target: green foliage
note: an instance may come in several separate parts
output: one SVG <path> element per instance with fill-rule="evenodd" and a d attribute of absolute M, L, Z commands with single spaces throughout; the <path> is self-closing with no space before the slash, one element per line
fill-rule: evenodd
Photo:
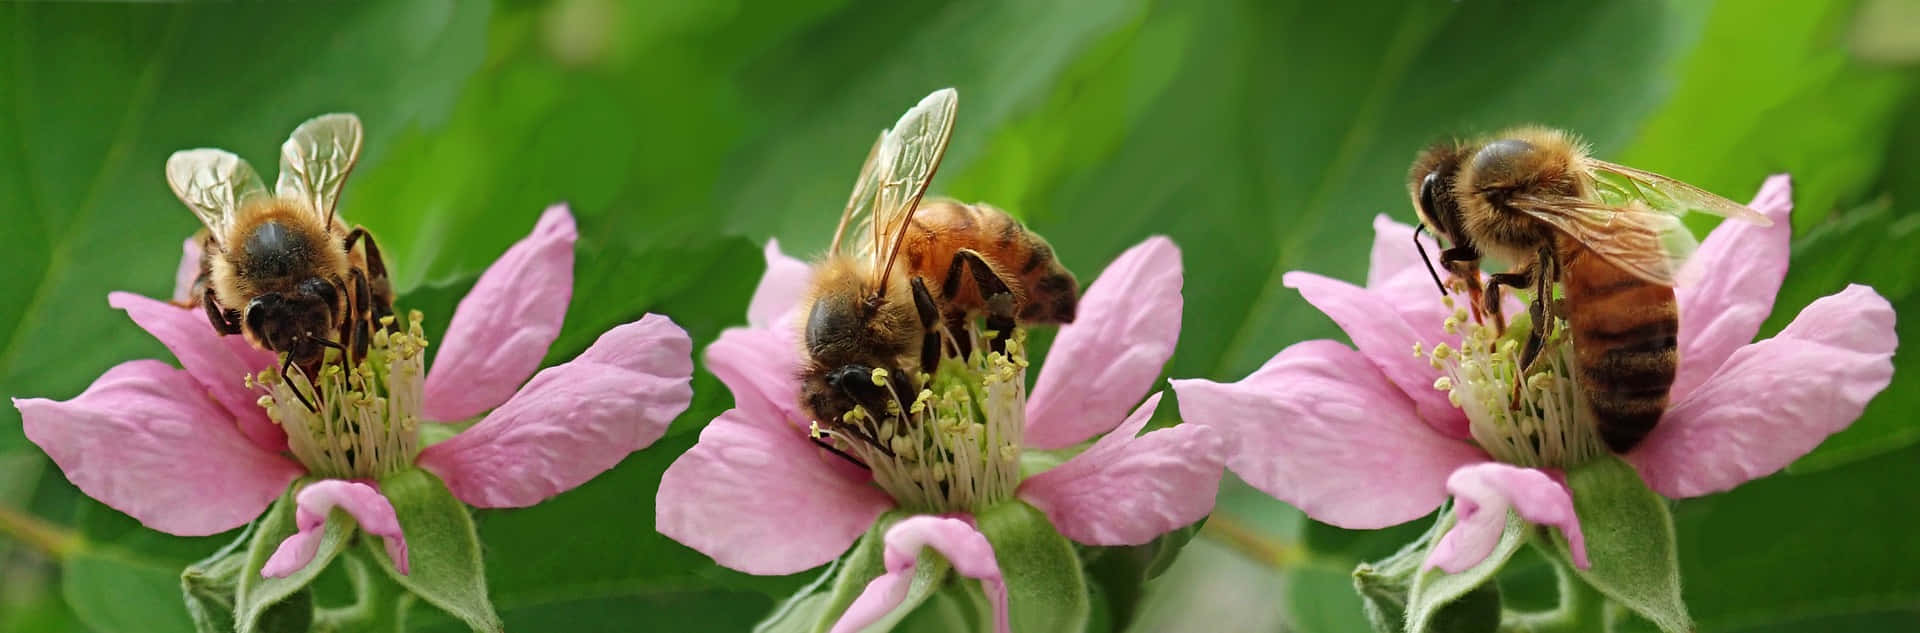
<path fill-rule="evenodd" d="M 480 544 L 467 506 L 454 497 L 437 477 L 420 469 L 407 469 L 382 480 L 379 487 L 392 503 L 407 538 L 408 570 L 400 570 L 383 545 L 370 536 L 360 539 L 360 548 L 389 578 L 420 599 L 468 624 L 477 633 L 497 633 L 504 629 L 488 594 Z"/>
<path fill-rule="evenodd" d="M 1653 622 L 1668 633 L 1687 633 L 1695 629 L 1681 596 L 1681 581 L 1677 547 L 1667 501 L 1649 489 L 1631 465 L 1608 455 L 1567 472 L 1567 486 L 1571 490 L 1585 540 L 1585 548 L 1592 565 L 1584 570 L 1573 563 L 1567 540 L 1557 532 L 1552 538 L 1556 564 L 1572 568 L 1575 575 L 1614 602 Z"/>
<path fill-rule="evenodd" d="M 1920 297 L 1908 261 L 1920 211 L 1920 109 L 1914 68 L 1856 60 L 1854 2 L 1581 3 L 1268 1 L 930 4 L 840 0 L 740 5 L 563 0 L 439 1 L 343 5 L 7 6 L 0 9 L 0 128 L 0 271 L 0 393 L 69 399 L 114 363 L 167 353 L 101 299 L 113 289 L 168 295 L 180 243 L 197 225 L 159 178 L 167 153 L 196 145 L 228 148 L 265 167 L 290 127 L 317 112 L 353 110 L 368 122 L 367 155 L 347 187 L 342 213 L 374 230 L 391 260 L 403 307 L 426 310 L 436 339 L 472 280 L 552 202 L 569 201 L 581 225 L 574 298 L 549 362 L 570 359 L 608 328 L 651 311 L 669 315 L 703 345 L 743 318 L 767 238 L 802 256 L 820 249 L 872 135 L 928 90 L 953 84 L 962 94 L 956 139 L 934 193 L 991 202 L 1025 218 L 1087 282 L 1119 251 L 1154 233 L 1184 246 L 1186 326 L 1168 375 L 1235 381 L 1291 342 L 1339 333 L 1278 280 L 1294 268 L 1362 280 L 1374 214 L 1410 221 L 1403 179 L 1412 152 L 1434 139 L 1537 121 L 1580 131 L 1603 157 L 1659 171 L 1744 200 L 1769 172 L 1796 176 L 1795 259 L 1766 336 L 1810 301 L 1850 282 L 1871 283 L 1897 306 L 1903 338 L 1920 341 Z M 1909 503 L 1920 459 L 1915 351 L 1899 351 L 1893 385 L 1859 421 L 1784 474 L 1674 507 L 1679 563 L 1699 631 L 1886 630 L 1920 618 Z M 762 579 L 727 570 L 651 529 L 659 475 L 731 401 L 721 383 L 699 370 L 694 404 L 662 441 L 585 486 L 530 509 L 475 512 L 491 597 L 509 631 L 747 630 L 819 573 Z M 1222 494 L 1222 512 L 1294 553 L 1248 566 L 1224 550 L 1216 517 L 1162 578 L 1138 586 L 1141 551 L 1088 552 L 1095 625 L 1229 630 L 1233 623 L 1286 621 L 1300 631 L 1351 631 L 1367 625 L 1347 569 L 1391 554 L 1429 524 L 1365 533 L 1334 530 L 1258 494 Z M 0 535 L 0 630 L 193 631 L 178 574 L 236 537 L 168 538 L 82 496 L 23 438 L 14 409 L 0 406 L 0 503 L 68 527 L 86 543 L 55 566 Z M 1173 587 L 1260 565 L 1287 566 L 1283 595 L 1198 608 L 1207 597 Z M 900 629 L 978 618 L 965 592 L 938 591 Z M 1508 603 L 1552 569 L 1523 551 L 1498 580 Z M 323 574 L 312 587 L 318 615 L 355 603 L 345 581 Z M 406 615 L 408 630 L 465 631 L 468 625 L 427 606 Z"/>

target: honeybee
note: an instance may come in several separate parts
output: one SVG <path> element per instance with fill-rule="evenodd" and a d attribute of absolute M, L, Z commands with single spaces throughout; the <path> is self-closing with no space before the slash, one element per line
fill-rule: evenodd
<path fill-rule="evenodd" d="M 984 315 L 993 351 L 1001 351 L 1017 323 L 1068 323 L 1074 319 L 1078 297 L 1077 281 L 1056 259 L 1049 244 L 1005 212 L 984 204 L 969 205 L 945 200 L 919 205 L 947 147 L 956 111 L 957 93 L 949 88 L 929 94 L 880 136 L 865 161 L 826 255 L 814 265 L 813 284 L 804 303 L 804 366 L 801 372 L 803 405 L 824 428 L 883 446 L 866 430 L 841 423 L 856 405 L 883 416 L 889 403 L 911 403 L 917 390 L 903 370 L 933 371 L 944 354 L 968 355 L 971 341 L 960 333 L 969 318 Z M 850 227 L 869 233 L 856 253 L 847 242 Z"/>
<path fill-rule="evenodd" d="M 363 135 L 360 119 L 351 114 L 329 114 L 310 119 L 295 129 L 283 146 L 275 192 L 270 193 L 249 163 L 228 151 L 202 148 L 176 152 L 167 160 L 166 177 L 173 191 L 203 223 L 201 281 L 195 284 L 197 300 L 220 335 L 241 334 L 256 348 L 283 354 L 282 374 L 296 366 L 313 378 L 329 349 L 336 350 L 348 362 L 365 354 L 372 325 L 392 312 L 392 293 L 384 261 L 371 235 L 362 227 L 347 228 L 335 214 L 339 195 L 360 151 Z M 296 389 L 295 393 L 310 409 L 316 406 Z"/>
<path fill-rule="evenodd" d="M 1556 318 L 1566 321 L 1574 351 L 1576 382 L 1588 398 L 1601 438 L 1613 452 L 1625 453 L 1652 431 L 1665 409 L 1677 367 L 1678 310 L 1673 288 L 1685 260 L 1697 243 L 1678 217 L 1693 210 L 1767 226 L 1768 218 L 1738 203 L 1668 177 L 1592 158 L 1583 142 L 1563 130 L 1524 126 L 1486 141 L 1438 144 L 1421 152 L 1411 171 L 1409 187 L 1421 224 L 1452 244 L 1439 255 L 1443 267 L 1463 281 L 1474 303 L 1502 329 L 1500 287 L 1532 288 L 1534 298 L 1528 307 L 1533 326 L 1520 358 L 1522 377 L 1538 357 Z M 1483 292 L 1478 282 L 1479 260 L 1488 254 L 1513 266 L 1508 272 L 1489 275 Z"/>

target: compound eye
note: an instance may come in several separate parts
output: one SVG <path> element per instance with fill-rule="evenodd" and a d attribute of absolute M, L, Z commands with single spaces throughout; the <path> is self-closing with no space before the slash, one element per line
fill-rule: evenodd
<path fill-rule="evenodd" d="M 1423 178 L 1420 190 L 1420 213 L 1429 224 L 1435 224 L 1432 228 L 1438 234 L 1451 234 L 1450 227 L 1444 225 L 1444 215 L 1437 212 L 1437 201 L 1439 196 L 1440 180 L 1437 172 L 1430 172 Z"/>
<path fill-rule="evenodd" d="M 268 293 L 255 298 L 248 303 L 244 310 L 244 326 L 248 331 L 253 332 L 256 336 L 265 334 L 264 328 L 278 310 L 280 303 L 280 298 L 278 294 Z"/>

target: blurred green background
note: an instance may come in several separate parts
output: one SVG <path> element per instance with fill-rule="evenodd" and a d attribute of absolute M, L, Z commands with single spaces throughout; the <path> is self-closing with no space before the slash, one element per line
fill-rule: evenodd
<path fill-rule="evenodd" d="M 1794 263 L 1768 334 L 1812 299 L 1855 281 L 1873 284 L 1905 314 L 1899 333 L 1918 341 L 1920 264 L 1920 8 L 1913 0 L 1536 3 L 1475 0 L 971 2 L 943 5 L 865 0 L 685 3 L 564 0 L 554 2 L 0 7 L 0 380 L 0 394 L 68 399 L 121 360 L 171 357 L 103 299 L 113 289 L 168 295 L 181 240 L 198 226 L 163 184 L 161 165 L 173 149 L 217 145 L 269 166 L 290 128 L 318 112 L 357 111 L 370 134 L 341 211 L 380 236 L 405 305 L 442 324 L 475 276 L 555 200 L 571 202 L 581 230 L 575 297 L 549 362 L 571 358 L 603 330 L 651 311 L 671 315 L 703 345 L 743 316 L 769 237 L 798 254 L 820 250 L 873 134 L 928 91 L 952 84 L 962 93 L 957 132 L 934 192 L 997 204 L 1028 220 L 1086 280 L 1122 249 L 1152 234 L 1170 234 L 1185 250 L 1185 327 L 1168 375 L 1237 380 L 1290 342 L 1341 333 L 1279 282 L 1293 268 L 1362 280 L 1374 214 L 1412 220 L 1401 178 L 1414 151 L 1432 140 L 1535 121 L 1580 131 L 1604 158 L 1652 169 L 1745 201 L 1768 173 L 1792 171 L 1796 188 Z M 1893 384 L 1858 422 L 1782 475 L 1676 506 L 1688 600 L 1703 632 L 1920 631 L 1920 447 L 1920 366 L 1902 349 Z M 666 438 L 590 484 L 530 510 L 478 513 L 495 601 L 513 631 L 742 631 L 811 575 L 764 579 L 731 572 L 653 532 L 653 495 L 660 473 L 731 400 L 723 386 L 701 370 L 694 404 Z M 1364 631 L 1348 573 L 1356 562 L 1388 553 L 1425 525 L 1366 534 L 1332 529 L 1233 481 L 1214 517 L 1173 568 L 1138 597 L 1104 596 L 1101 627 L 1138 631 Z M 0 534 L 0 631 L 187 632 L 177 572 L 231 538 L 167 538 L 79 494 L 21 433 L 17 411 L 0 407 L 0 504 L 85 540 L 60 558 Z M 1550 597 L 1547 568 L 1522 560 L 1501 581 L 1516 601 Z M 453 623 L 422 607 L 409 622 L 416 630 L 457 631 Z"/>

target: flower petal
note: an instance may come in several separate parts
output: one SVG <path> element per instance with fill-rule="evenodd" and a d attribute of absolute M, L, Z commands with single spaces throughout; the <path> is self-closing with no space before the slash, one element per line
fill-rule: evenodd
<path fill-rule="evenodd" d="M 802 297 L 807 293 L 812 273 L 811 267 L 805 262 L 781 253 L 777 240 L 769 240 L 765 248 L 767 268 L 750 301 L 748 312 L 748 325 L 757 328 L 772 328 L 783 323 L 783 317 L 789 312 L 798 308 Z"/>
<path fill-rule="evenodd" d="M 687 408 L 691 399 L 691 339 L 667 317 L 649 314 L 638 321 L 612 328 L 573 361 L 543 370 L 523 390 L 472 427 L 421 452 L 417 464 L 441 477 L 456 497 L 475 507 L 525 507 L 581 485 L 662 436 L 673 419 Z"/>
<path fill-rule="evenodd" d="M 1716 228 L 1689 259 L 1681 278 L 1698 281 L 1675 288 L 1680 315 L 1679 355 L 1682 360 L 1670 392 L 1675 399 L 1683 398 L 1704 381 L 1740 347 L 1750 343 L 1773 308 L 1773 304 L 1787 270 L 1791 232 L 1789 217 L 1792 207 L 1790 178 L 1783 174 L 1769 177 L 1749 207 L 1773 219 L 1773 225 L 1764 227 L 1741 221 L 1726 221 Z"/>
<path fill-rule="evenodd" d="M 574 244 L 577 238 L 575 223 L 565 204 L 548 207 L 531 234 L 514 244 L 482 274 L 454 313 L 425 385 L 423 414 L 428 420 L 453 421 L 468 419 L 505 402 L 536 371 L 561 328 L 573 288 Z"/>
<path fill-rule="evenodd" d="M 185 308 L 131 293 L 113 291 L 108 298 L 109 306 L 124 310 L 137 325 L 151 334 L 176 355 L 183 368 L 224 410 L 223 420 L 231 420 L 248 439 L 268 452 L 280 452 L 287 447 L 284 430 L 269 420 L 258 403 L 259 393 L 247 388 L 247 375 L 275 366 L 274 353 L 254 348 L 241 336 L 221 336 L 214 330 L 202 309 Z"/>
<path fill-rule="evenodd" d="M 880 620 L 893 611 L 904 599 L 913 578 L 920 551 L 928 546 L 939 552 L 960 575 L 980 581 L 995 615 L 997 633 L 1010 633 L 1007 590 L 991 546 L 985 536 L 966 521 L 961 519 L 921 515 L 907 518 L 889 527 L 885 535 L 884 560 L 886 572 L 869 583 L 867 587 L 850 605 L 831 629 L 832 633 L 855 633 Z"/>
<path fill-rule="evenodd" d="M 262 567 L 261 572 L 264 577 L 279 578 L 291 575 L 311 562 L 324 535 L 324 526 L 331 511 L 336 508 L 345 510 L 365 532 L 382 537 L 389 556 L 400 574 L 408 574 L 410 566 L 406 542 L 395 511 L 389 500 L 372 486 L 359 482 L 330 479 L 309 484 L 296 495 L 296 533 L 284 540 Z"/>
<path fill-rule="evenodd" d="M 800 406 L 800 382 L 797 378 L 802 363 L 800 346 L 792 331 L 784 328 L 736 328 L 726 329 L 705 351 L 706 368 L 728 386 L 738 407 L 755 419 L 780 419 L 803 429 L 811 418 Z"/>
<path fill-rule="evenodd" d="M 1080 298 L 1076 322 L 1062 326 L 1039 373 L 1027 407 L 1026 438 L 1029 445 L 1048 450 L 1069 446 L 1108 430 L 1124 420 L 1129 406 L 1151 388 L 1177 343 L 1182 315 L 1182 268 L 1178 246 L 1165 237 L 1153 236 L 1116 258 Z"/>
<path fill-rule="evenodd" d="M 39 398 L 12 400 L 21 415 L 26 436 L 45 451 L 77 487 L 90 496 L 137 519 L 151 529 L 182 536 L 204 536 L 226 531 L 254 519 L 304 471 L 298 464 L 251 444 L 232 424 L 231 419 L 186 372 L 153 360 L 136 360 L 111 368 L 76 398 L 61 403 Z"/>
<path fill-rule="evenodd" d="M 1894 368 L 1890 359 L 1897 345 L 1892 305 L 1867 286 L 1851 285 L 1841 293 L 1813 301 L 1776 337 L 1740 348 L 1697 389 L 1675 404 L 1638 448 L 1627 456 L 1654 490 L 1670 498 L 1686 498 L 1722 491 L 1777 471 L 1816 447 L 1828 436 L 1851 425 L 1872 398 L 1888 386 Z"/>
<path fill-rule="evenodd" d="M 1437 322 L 1419 329 L 1408 323 L 1386 297 L 1338 280 L 1310 273 L 1296 271 L 1284 274 L 1283 284 L 1298 289 L 1306 300 L 1334 320 L 1347 334 L 1359 351 L 1379 369 L 1381 373 L 1413 401 L 1421 420 L 1447 436 L 1463 440 L 1471 437 L 1465 414 L 1450 404 L 1445 393 L 1432 387 L 1440 373 L 1427 360 L 1413 353 L 1415 343 L 1432 346 L 1442 332 Z"/>
<path fill-rule="evenodd" d="M 1316 520 L 1349 529 L 1374 529 L 1402 523 L 1432 512 L 1446 497 L 1441 484 L 1446 474 L 1463 465 L 1488 459 L 1485 454 L 1471 444 L 1445 437 L 1418 420 L 1412 403 L 1359 352 L 1332 341 L 1318 340 L 1291 345 L 1245 380 L 1226 384 L 1202 380 L 1172 380 L 1186 423 L 1213 427 L 1221 437 L 1230 438 L 1227 466 L 1258 489 L 1297 507 Z"/>
<path fill-rule="evenodd" d="M 201 260 L 203 255 L 198 233 L 187 238 L 182 245 L 183 255 L 176 273 L 176 286 L 172 296 L 174 302 L 182 302 L 192 305 L 198 305 L 202 298 L 190 296 L 194 285 L 199 277 Z"/>
<path fill-rule="evenodd" d="M 1543 471 L 1493 462 L 1486 462 L 1461 468 L 1448 477 L 1446 487 L 1456 500 L 1454 511 L 1457 523 L 1435 546 L 1424 563 L 1423 569 L 1438 567 L 1449 573 L 1458 573 L 1479 564 L 1493 551 L 1505 528 L 1509 508 L 1531 523 L 1558 527 L 1567 539 L 1574 563 L 1583 570 L 1590 566 L 1580 526 L 1569 490 Z"/>
<path fill-rule="evenodd" d="M 656 499 L 656 526 L 659 532 L 709 556 L 723 566 L 753 574 L 769 575 L 794 573 L 826 563 L 845 551 L 894 502 L 856 468 L 807 441 L 805 433 L 782 420 L 753 420 L 741 409 L 725 412 L 704 429 L 697 444 L 677 459 L 663 475 Z"/>
<path fill-rule="evenodd" d="M 1155 393 L 1118 427 L 1086 451 L 1058 466 L 1028 479 L 1020 485 L 1018 495 L 1043 512 L 1063 535 L 1083 544 L 1102 546 L 1138 545 L 1205 517 L 1213 508 L 1226 457 L 1226 444 L 1212 428 L 1197 424 L 1184 424 L 1135 437 L 1154 414 L 1162 394 Z"/>

